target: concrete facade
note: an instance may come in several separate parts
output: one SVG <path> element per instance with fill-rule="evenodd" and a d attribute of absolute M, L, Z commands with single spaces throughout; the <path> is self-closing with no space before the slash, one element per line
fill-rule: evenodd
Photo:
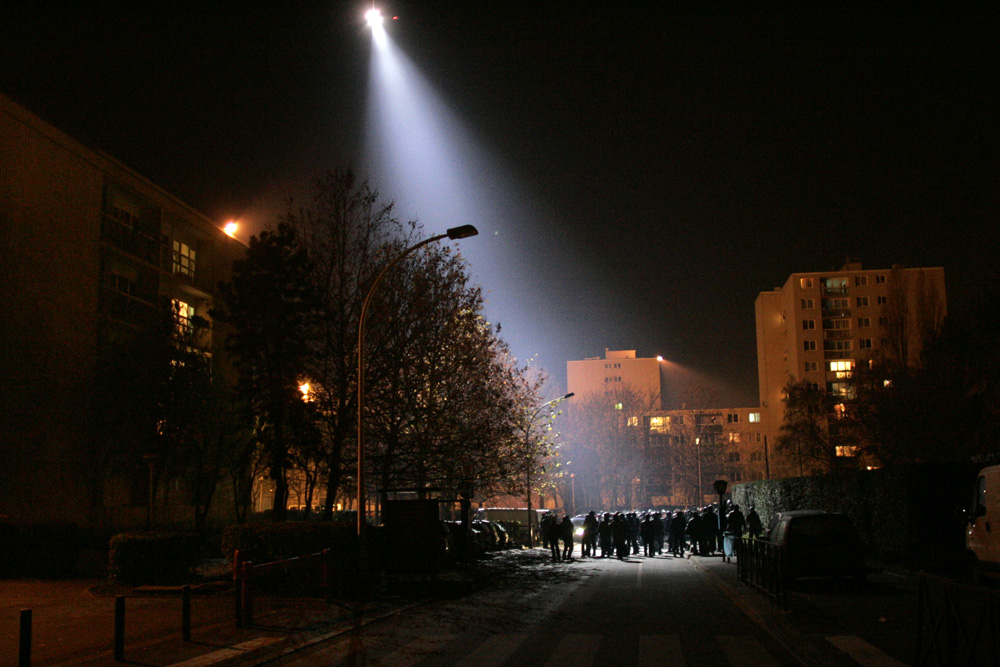
<path fill-rule="evenodd" d="M 781 288 L 760 293 L 755 303 L 760 406 L 769 443 L 775 443 L 784 417 L 783 390 L 788 382 L 808 381 L 834 395 L 847 395 L 850 390 L 850 377 L 856 365 L 878 358 L 905 365 L 916 364 L 927 332 L 939 330 L 946 314 L 944 268 L 919 268 L 863 269 L 861 263 L 849 263 L 839 271 L 792 274 Z M 805 472 L 779 462 L 774 476 L 788 476 Z"/>
<path fill-rule="evenodd" d="M 68 520 L 91 526 L 126 527 L 145 517 L 146 508 L 134 504 L 136 493 L 125 488 L 144 478 L 140 468 L 131 480 L 107 481 L 93 465 L 100 448 L 96 388 L 102 348 L 110 341 L 143 329 L 165 308 L 174 310 L 187 323 L 194 315 L 208 320 L 218 282 L 228 279 L 232 260 L 246 249 L 212 222 L 113 158 L 87 148 L 7 98 L 0 96 L 0 244 L 5 249 L 0 268 L 2 319 L 0 327 L 0 385 L 3 389 L 0 417 L 0 517 L 15 521 Z M 224 355 L 218 331 L 197 341 L 198 347 L 218 360 Z"/>
<path fill-rule="evenodd" d="M 602 394 L 623 387 L 629 388 L 642 398 L 653 396 L 655 406 L 660 406 L 661 382 L 661 360 L 654 358 L 637 358 L 635 350 L 614 351 L 606 349 L 604 358 L 596 357 L 567 362 L 567 390 L 583 397 Z"/>

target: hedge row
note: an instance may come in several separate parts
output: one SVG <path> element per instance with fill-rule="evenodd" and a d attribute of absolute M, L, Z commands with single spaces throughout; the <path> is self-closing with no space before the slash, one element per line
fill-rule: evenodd
<path fill-rule="evenodd" d="M 344 523 L 290 521 L 279 523 L 251 523 L 227 526 L 222 535 L 222 553 L 227 559 L 232 560 L 235 551 L 239 549 L 241 561 L 250 561 L 258 564 L 321 552 L 325 549 L 330 549 L 342 554 L 353 553 L 356 548 L 356 528 L 352 525 Z"/>
<path fill-rule="evenodd" d="M 964 549 L 964 525 L 957 510 L 968 505 L 978 469 L 976 465 L 935 463 L 899 466 L 871 471 L 847 471 L 818 476 L 790 478 L 743 483 L 733 487 L 732 498 L 745 512 L 750 505 L 754 505 L 765 524 L 775 512 L 802 509 L 822 509 L 846 513 L 859 529 L 868 554 L 885 562 L 897 562 L 933 569 L 949 570 L 960 563 Z"/>
<path fill-rule="evenodd" d="M 52 522 L 36 524 L 22 524 L 0 523 L 0 578 L 27 576 L 40 577 L 61 577 L 71 575 L 79 559 L 82 543 L 82 533 L 78 526 L 69 522 Z"/>
<path fill-rule="evenodd" d="M 132 532 L 115 535 L 110 541 L 109 556 L 109 576 L 118 583 L 131 586 L 145 584 L 179 584 L 188 581 L 200 555 L 201 538 L 194 533 Z"/>

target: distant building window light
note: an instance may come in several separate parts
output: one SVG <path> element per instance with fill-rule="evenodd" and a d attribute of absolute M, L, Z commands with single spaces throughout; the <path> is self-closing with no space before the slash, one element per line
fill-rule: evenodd
<path fill-rule="evenodd" d="M 854 364 L 853 360 L 844 360 L 842 361 L 831 361 L 828 365 L 828 370 L 831 372 L 849 372 L 853 370 Z"/>
<path fill-rule="evenodd" d="M 814 282 L 812 278 L 800 278 L 800 287 L 804 289 L 808 289 L 813 288 Z"/>
<path fill-rule="evenodd" d="M 803 340 L 804 347 L 804 351 L 815 351 L 817 348 L 817 342 L 813 340 Z"/>
<path fill-rule="evenodd" d="M 668 418 L 660 416 L 654 416 L 650 418 L 650 432 L 657 433 L 663 433 L 668 431 Z"/>
<path fill-rule="evenodd" d="M 192 317 L 196 314 L 193 307 L 185 302 L 177 299 L 172 299 L 172 313 L 174 321 L 175 331 L 179 336 L 189 336 L 193 331 Z"/>
<path fill-rule="evenodd" d="M 627 421 L 628 426 L 634 427 L 639 425 L 638 418 L 638 416 L 630 416 Z"/>
<path fill-rule="evenodd" d="M 856 300 L 857 307 L 866 307 L 870 306 L 869 297 L 865 296 L 857 297 Z"/>
<path fill-rule="evenodd" d="M 181 274 L 193 279 L 195 274 L 196 258 L 195 249 L 182 242 L 175 240 L 173 242 L 173 272 Z"/>
<path fill-rule="evenodd" d="M 856 445 L 839 445 L 835 447 L 836 457 L 857 457 L 860 451 L 860 447 Z"/>
<path fill-rule="evenodd" d="M 619 402 L 614 405 L 616 410 L 623 410 L 623 403 Z"/>
<path fill-rule="evenodd" d="M 759 412 L 753 412 L 749 413 L 749 422 L 754 423 L 758 423 L 761 421 L 760 414 Z"/>

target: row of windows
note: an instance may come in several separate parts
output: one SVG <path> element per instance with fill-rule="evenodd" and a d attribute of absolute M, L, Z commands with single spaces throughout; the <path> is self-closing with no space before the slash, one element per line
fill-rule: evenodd
<path fill-rule="evenodd" d="M 613 376 L 611 377 L 605 377 L 604 380 L 605 383 L 614 382 L 621 382 L 623 377 L 619 376 Z"/>
<path fill-rule="evenodd" d="M 847 318 L 827 318 L 822 320 L 822 326 L 824 330 L 845 330 L 851 328 L 851 319 Z M 871 317 L 860 317 L 856 319 L 858 328 L 871 328 Z M 813 319 L 804 319 L 802 322 L 802 329 L 807 331 L 816 329 L 816 321 Z M 885 326 L 888 322 L 888 318 L 884 316 L 878 318 L 879 326 Z"/>
<path fill-rule="evenodd" d="M 829 291 L 846 289 L 848 285 L 848 278 L 820 278 L 819 283 L 822 288 Z M 812 277 L 804 277 L 800 279 L 800 287 L 804 289 L 810 289 L 814 287 L 816 283 Z M 868 276 L 854 276 L 854 286 L 865 286 L 869 285 Z M 875 277 L 875 284 L 886 284 L 886 276 L 878 273 Z"/>
<path fill-rule="evenodd" d="M 832 351 L 849 352 L 854 348 L 851 340 L 839 340 L 823 340 L 823 349 L 826 351 Z M 873 349 L 873 338 L 858 338 L 858 349 Z M 817 341 L 813 340 L 803 340 L 803 351 L 808 352 L 817 350 Z M 881 339 L 881 341 L 884 345 L 887 339 Z"/>
<path fill-rule="evenodd" d="M 619 368 L 621 367 L 621 363 L 606 363 L 605 366 L 606 369 L 613 368 Z"/>

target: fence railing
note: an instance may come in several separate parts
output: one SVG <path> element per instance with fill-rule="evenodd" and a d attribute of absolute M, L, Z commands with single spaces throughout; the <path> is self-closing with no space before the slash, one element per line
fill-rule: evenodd
<path fill-rule="evenodd" d="M 1000 665 L 1000 590 L 971 586 L 934 575 L 920 574 L 919 586 L 915 656 L 913 662 L 914 666 L 933 665 Z"/>
<path fill-rule="evenodd" d="M 240 628 L 253 624 L 253 605 L 256 581 L 265 575 L 305 568 L 318 568 L 321 577 L 320 586 L 328 600 L 333 593 L 332 564 L 332 555 L 330 549 L 325 549 L 321 552 L 257 565 L 248 561 L 241 561 L 239 551 L 234 552 L 234 579 L 236 625 Z"/>
<path fill-rule="evenodd" d="M 737 571 L 739 579 L 744 583 L 753 586 L 770 597 L 783 608 L 787 610 L 788 603 L 787 588 L 783 570 L 782 553 L 779 547 L 771 542 L 750 538 L 740 538 L 737 543 Z"/>

